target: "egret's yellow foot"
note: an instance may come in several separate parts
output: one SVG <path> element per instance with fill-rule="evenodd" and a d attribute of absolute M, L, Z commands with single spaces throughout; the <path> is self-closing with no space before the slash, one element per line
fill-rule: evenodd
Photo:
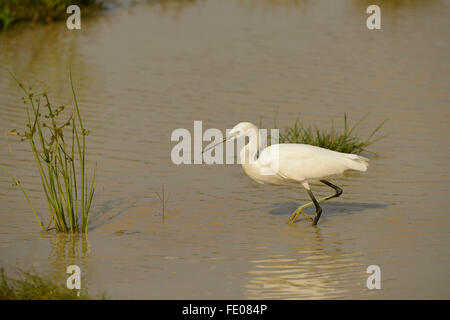
<path fill-rule="evenodd" d="M 303 206 L 294 211 L 294 212 L 291 216 L 286 223 L 291 224 L 293 224 L 298 218 L 300 213 L 307 219 L 311 221 L 313 221 L 313 218 L 304 212 L 303 209 L 304 206 Z"/>
<path fill-rule="evenodd" d="M 289 224 L 293 224 L 297 219 L 299 215 L 299 211 L 301 211 L 297 209 L 290 217 L 286 223 Z"/>
<path fill-rule="evenodd" d="M 303 216 L 307 219 L 311 221 L 313 221 L 313 218 L 307 214 L 302 210 L 300 210 Z"/>

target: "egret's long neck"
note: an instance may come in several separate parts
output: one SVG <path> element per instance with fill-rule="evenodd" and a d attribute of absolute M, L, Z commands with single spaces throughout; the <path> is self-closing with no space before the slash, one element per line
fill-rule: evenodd
<path fill-rule="evenodd" d="M 249 142 L 241 149 L 240 154 L 240 159 L 242 164 L 245 165 L 252 165 L 257 160 L 257 156 L 260 150 L 260 141 L 259 132 L 258 128 L 255 127 L 252 132 L 248 135 L 249 139 Z"/>
<path fill-rule="evenodd" d="M 242 167 L 245 173 L 251 178 L 256 181 L 259 181 L 261 173 L 260 166 L 259 162 L 257 161 L 258 149 L 259 147 L 257 138 L 254 140 L 250 140 L 248 144 L 244 146 L 240 152 L 240 156 Z"/>

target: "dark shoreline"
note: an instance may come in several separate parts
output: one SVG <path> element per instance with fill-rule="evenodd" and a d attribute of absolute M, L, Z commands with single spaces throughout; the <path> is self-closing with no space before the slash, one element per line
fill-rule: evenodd
<path fill-rule="evenodd" d="M 5 0 L 0 3 L 0 28 L 3 32 L 9 30 L 14 26 L 21 23 L 48 23 L 65 19 L 69 16 L 66 12 L 68 6 L 74 4 L 80 6 L 82 9 L 83 15 L 89 15 L 105 8 L 103 0 L 83 0 L 79 1 L 53 0 L 49 3 L 42 0 Z"/>

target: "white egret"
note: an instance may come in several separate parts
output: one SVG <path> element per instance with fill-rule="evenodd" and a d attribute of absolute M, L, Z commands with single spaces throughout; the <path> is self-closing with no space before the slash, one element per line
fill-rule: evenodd
<path fill-rule="evenodd" d="M 322 211 L 319 203 L 341 195 L 343 190 L 323 178 L 341 174 L 347 170 L 367 171 L 369 159 L 354 154 L 342 153 L 319 147 L 305 144 L 274 144 L 261 150 L 261 141 L 258 128 L 254 124 L 247 122 L 241 122 L 232 129 L 224 140 L 205 149 L 203 153 L 224 142 L 248 136 L 249 141 L 240 152 L 240 158 L 244 172 L 251 178 L 257 182 L 277 185 L 288 184 L 301 184 L 306 190 L 312 201 L 296 209 L 286 223 L 294 223 L 301 212 L 308 219 L 313 221 L 312 226 L 316 225 L 320 218 Z M 335 193 L 318 200 L 314 196 L 309 185 L 310 180 L 318 180 L 322 183 L 334 189 Z M 314 219 L 302 211 L 313 204 L 317 210 Z"/>

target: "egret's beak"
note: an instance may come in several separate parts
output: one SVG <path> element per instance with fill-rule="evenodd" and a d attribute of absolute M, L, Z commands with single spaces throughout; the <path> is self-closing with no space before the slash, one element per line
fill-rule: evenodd
<path fill-rule="evenodd" d="M 225 138 L 221 141 L 211 146 L 210 146 L 202 151 L 202 154 L 212 149 L 218 145 L 219 145 L 225 142 L 233 139 L 236 138 L 237 134 L 235 133 L 236 134 L 232 134 Z"/>

